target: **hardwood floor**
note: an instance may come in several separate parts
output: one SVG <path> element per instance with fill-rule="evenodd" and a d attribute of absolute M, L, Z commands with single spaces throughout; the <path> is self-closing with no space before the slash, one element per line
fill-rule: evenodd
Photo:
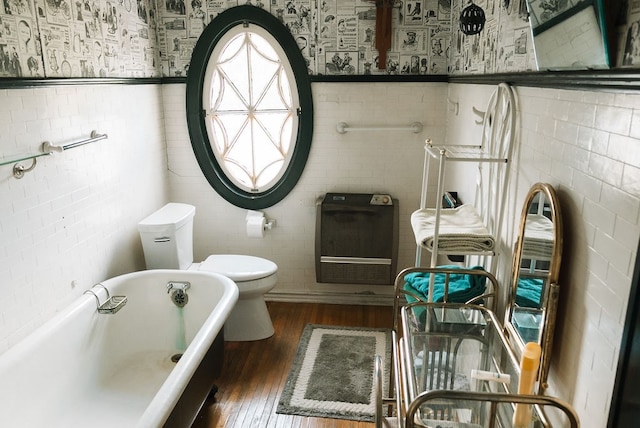
<path fill-rule="evenodd" d="M 212 428 L 216 427 L 237 428 L 258 427 L 291 428 L 371 428 L 375 424 L 363 422 L 276 414 L 275 411 L 292 362 L 297 349 L 299 339 L 303 329 L 308 323 L 330 325 L 388 328 L 392 326 L 392 308 L 388 306 L 365 306 L 298 303 L 267 302 L 275 331 L 274 336 L 265 340 L 250 342 L 226 342 L 223 374 L 216 382 L 219 389 L 213 401 L 205 404 L 192 428 Z"/>

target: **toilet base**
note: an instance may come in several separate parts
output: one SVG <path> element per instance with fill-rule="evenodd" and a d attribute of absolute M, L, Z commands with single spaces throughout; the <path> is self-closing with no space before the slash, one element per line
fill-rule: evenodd
<path fill-rule="evenodd" d="M 224 327 L 224 341 L 252 341 L 265 339 L 271 337 L 274 333 L 274 328 L 263 296 L 261 295 L 253 298 L 245 299 L 240 298 L 226 321 Z"/>

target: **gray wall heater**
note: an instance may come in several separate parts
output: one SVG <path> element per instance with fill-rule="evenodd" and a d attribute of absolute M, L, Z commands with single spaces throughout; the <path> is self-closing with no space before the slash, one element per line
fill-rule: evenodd
<path fill-rule="evenodd" d="M 393 284 L 396 274 L 398 246 L 398 200 L 386 194 L 328 193 L 318 201 L 316 212 L 316 236 L 315 240 L 316 260 L 316 280 L 320 283 L 368 284 L 381 285 Z"/>

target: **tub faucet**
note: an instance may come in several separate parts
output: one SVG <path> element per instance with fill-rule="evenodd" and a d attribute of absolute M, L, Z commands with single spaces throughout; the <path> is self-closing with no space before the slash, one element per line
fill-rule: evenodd
<path fill-rule="evenodd" d="M 184 307 L 188 302 L 188 296 L 186 292 L 187 289 L 191 287 L 189 282 L 182 282 L 170 281 L 167 285 L 167 293 L 169 293 L 171 299 L 176 306 L 180 307 Z"/>

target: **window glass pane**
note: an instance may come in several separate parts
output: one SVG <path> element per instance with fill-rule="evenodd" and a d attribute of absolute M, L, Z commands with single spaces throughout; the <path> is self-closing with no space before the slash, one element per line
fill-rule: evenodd
<path fill-rule="evenodd" d="M 293 120 L 291 116 L 288 116 L 282 126 L 281 141 L 280 141 L 283 152 L 289 152 L 290 148 L 290 145 L 293 140 L 292 132 L 293 128 L 291 124 L 292 120 Z"/>
<path fill-rule="evenodd" d="M 210 117 L 208 124 L 213 130 L 214 134 L 214 138 L 211 140 L 216 144 L 215 150 L 220 153 L 224 152 L 227 144 L 226 131 L 225 133 L 224 125 L 222 121 L 218 120 L 214 117 Z"/>
<path fill-rule="evenodd" d="M 268 60 L 279 63 L 280 59 L 278 55 L 271 45 L 263 38 L 254 34 L 251 34 L 251 40 L 254 46 L 255 46 L 256 52 Z"/>
<path fill-rule="evenodd" d="M 249 174 L 244 169 L 239 166 L 228 160 L 224 164 L 225 169 L 238 181 L 245 187 L 251 188 L 251 180 Z"/>
<path fill-rule="evenodd" d="M 241 33 L 234 36 L 230 41 L 226 43 L 221 52 L 217 61 L 221 63 L 228 60 L 233 57 L 237 56 L 239 50 L 243 49 L 245 42 L 244 38 L 245 34 Z"/>
<path fill-rule="evenodd" d="M 290 86 L 289 80 L 284 69 L 281 69 L 279 76 L 280 94 L 282 98 L 284 103 L 288 106 L 292 105 L 293 102 L 292 97 L 292 90 Z"/>
<path fill-rule="evenodd" d="M 223 93 L 223 83 L 218 72 L 214 72 L 210 84 L 210 90 L 204 106 L 207 110 L 213 106 L 215 106 L 222 97 Z"/>
<path fill-rule="evenodd" d="M 282 162 L 276 162 L 263 170 L 261 175 L 258 179 L 257 186 L 263 186 L 270 181 L 279 174 L 282 168 Z"/>
<path fill-rule="evenodd" d="M 227 151 L 223 155 L 225 160 L 231 161 L 248 169 L 247 166 L 251 167 L 251 159 L 253 155 L 253 142 L 250 127 L 245 127 L 240 132 L 232 137 Z"/>
<path fill-rule="evenodd" d="M 218 64 L 218 68 L 224 80 L 224 98 L 231 97 L 241 100 L 244 109 L 250 103 L 249 82 L 250 77 L 247 63 L 246 52 L 245 55 L 239 55 L 222 64 Z M 216 108 L 219 110 L 226 110 L 231 108 L 225 105 L 221 105 Z"/>
<path fill-rule="evenodd" d="M 216 112 L 241 111 L 245 111 L 247 108 L 247 104 L 243 98 L 240 95 L 236 89 L 225 80 L 225 82 L 220 89 L 218 96 L 213 105 Z"/>
<path fill-rule="evenodd" d="M 248 118 L 246 114 L 223 114 L 218 116 L 218 121 L 224 129 L 225 138 L 224 145 L 220 145 L 220 147 L 225 147 L 229 146 L 231 140 L 232 142 L 243 128 L 247 126 L 248 122 Z M 219 152 L 224 152 L 224 149 L 220 149 Z"/>
<path fill-rule="evenodd" d="M 272 61 L 268 61 L 259 55 L 253 52 L 250 58 L 251 66 L 251 76 L 253 89 L 252 94 L 252 102 L 256 103 L 267 89 L 277 77 L 277 74 L 280 68 L 280 64 Z"/>
<path fill-rule="evenodd" d="M 278 80 L 274 80 L 270 86 L 265 89 L 263 96 L 258 102 L 256 107 L 260 110 L 275 110 L 277 109 L 289 111 L 290 109 L 290 92 L 289 95 L 289 102 L 282 97 L 283 89 L 278 86 Z"/>
<path fill-rule="evenodd" d="M 257 122 L 265 131 L 269 136 L 272 144 L 279 146 L 282 144 L 282 132 L 285 128 L 285 121 L 290 116 L 288 112 L 257 112 L 255 116 Z M 283 147 L 281 150 L 285 155 L 287 153 L 288 149 Z M 289 122 L 288 127 L 292 126 Z"/>

